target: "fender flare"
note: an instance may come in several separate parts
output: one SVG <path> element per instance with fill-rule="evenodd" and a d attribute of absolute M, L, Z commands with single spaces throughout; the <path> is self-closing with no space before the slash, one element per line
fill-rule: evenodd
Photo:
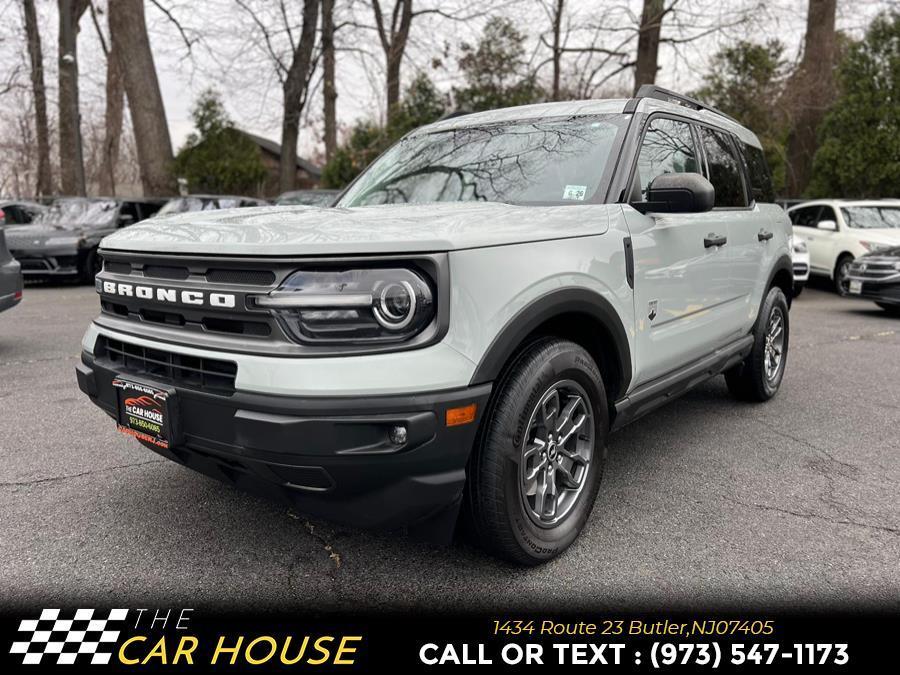
<path fill-rule="evenodd" d="M 597 293 L 583 288 L 564 288 L 549 292 L 518 311 L 495 337 L 480 360 L 470 381 L 470 386 L 496 380 L 504 366 L 529 335 L 548 320 L 560 315 L 576 313 L 590 316 L 605 328 L 614 346 L 615 352 L 612 356 L 621 371 L 621 383 L 614 395 L 621 396 L 627 389 L 632 376 L 631 352 L 625 328 L 617 312 L 609 301 Z"/>
<path fill-rule="evenodd" d="M 777 260 L 769 274 L 765 288 L 767 293 L 772 286 L 775 277 L 779 272 L 784 271 L 788 272 L 793 279 L 793 263 L 791 257 L 786 254 L 782 254 Z"/>

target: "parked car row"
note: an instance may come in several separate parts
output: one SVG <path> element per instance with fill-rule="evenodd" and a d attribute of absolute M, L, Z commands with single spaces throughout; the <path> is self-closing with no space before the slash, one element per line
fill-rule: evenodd
<path fill-rule="evenodd" d="M 47 206 L 28 200 L 0 200 L 0 227 L 5 233 L 6 249 L 17 260 L 16 269 L 29 278 L 70 278 L 91 282 L 102 266 L 97 251 L 101 239 L 116 230 L 151 217 L 189 212 L 261 206 L 270 205 L 266 200 L 237 195 L 192 194 L 168 199 L 132 199 L 65 197 L 55 199 Z M 275 200 L 275 205 L 289 204 L 330 207 L 339 191 L 332 190 L 299 190 L 285 193 Z M 0 307 L 5 302 L 4 287 L 0 291 Z"/>
<path fill-rule="evenodd" d="M 900 199 L 876 200 L 818 200 L 801 203 L 786 209 L 793 225 L 795 284 L 799 281 L 798 271 L 802 271 L 806 255 L 809 274 L 829 279 L 839 294 L 874 301 L 880 307 L 892 313 L 900 313 Z"/>

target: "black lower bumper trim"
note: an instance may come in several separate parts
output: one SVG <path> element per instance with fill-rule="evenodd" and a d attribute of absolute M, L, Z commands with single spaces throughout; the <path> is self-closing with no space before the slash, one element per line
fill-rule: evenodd
<path fill-rule="evenodd" d="M 291 397 L 238 391 L 228 397 L 175 387 L 181 441 L 169 449 L 147 446 L 172 460 L 256 494 L 280 498 L 304 513 L 360 527 L 390 529 L 411 525 L 437 516 L 444 522 L 446 510 L 458 507 L 465 481 L 465 468 L 492 385 L 488 384 L 445 392 L 360 398 L 338 397 Z M 117 396 L 111 381 L 124 373 L 85 353 L 76 369 L 80 389 L 112 417 L 116 417 Z M 446 409 L 476 403 L 477 417 L 472 423 L 454 427 L 445 425 Z M 405 429 L 405 439 L 400 443 L 391 433 L 397 426 Z M 172 387 L 171 383 L 142 380 L 146 383 Z"/>

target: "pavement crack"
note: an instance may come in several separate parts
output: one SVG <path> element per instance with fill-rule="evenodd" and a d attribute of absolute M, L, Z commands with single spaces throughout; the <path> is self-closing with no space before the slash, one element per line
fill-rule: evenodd
<path fill-rule="evenodd" d="M 169 460 L 162 459 L 129 464 L 121 465 L 91 470 L 79 473 L 35 479 L 26 481 L 18 481 L 0 482 L 0 487 L 27 487 L 88 476 L 139 467 L 151 464 L 163 463 Z"/>
<path fill-rule="evenodd" d="M 318 532 L 316 526 L 309 521 L 293 511 L 289 509 L 288 514 L 293 519 L 302 521 L 305 529 L 309 536 L 322 547 L 323 550 L 328 553 L 332 565 L 326 573 L 331 579 L 336 581 L 338 573 L 342 566 L 342 556 L 334 547 L 327 537 Z"/>
<path fill-rule="evenodd" d="M 820 520 L 831 524 L 858 527 L 879 532 L 884 532 L 896 535 L 900 535 L 900 528 L 895 528 L 887 526 L 877 525 L 846 519 L 831 518 L 827 516 L 813 512 L 809 512 L 797 511 L 769 505 L 745 502 L 725 495 L 724 499 L 740 506 L 784 514 L 810 520 Z"/>

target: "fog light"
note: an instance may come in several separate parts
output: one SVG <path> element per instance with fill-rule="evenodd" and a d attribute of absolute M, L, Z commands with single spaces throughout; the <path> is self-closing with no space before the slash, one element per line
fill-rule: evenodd
<path fill-rule="evenodd" d="M 389 436 L 392 443 L 398 445 L 402 445 L 406 443 L 407 439 L 407 431 L 406 427 L 397 425 L 391 428 Z"/>

